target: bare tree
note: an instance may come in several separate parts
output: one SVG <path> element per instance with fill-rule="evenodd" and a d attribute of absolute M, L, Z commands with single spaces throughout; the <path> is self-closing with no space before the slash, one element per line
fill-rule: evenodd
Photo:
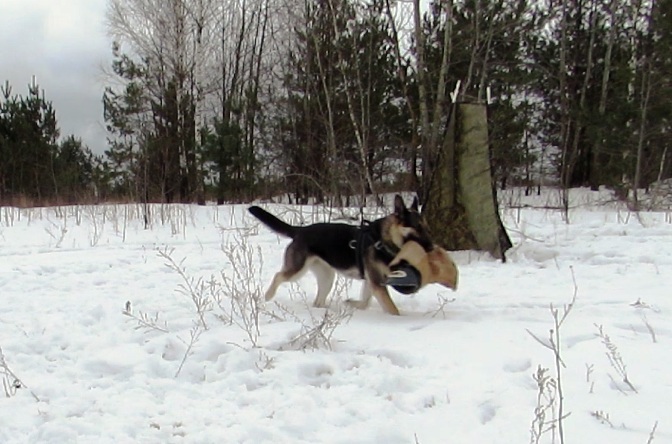
<path fill-rule="evenodd" d="M 428 70 L 425 52 L 425 39 L 422 29 L 420 0 L 414 0 L 414 33 L 416 44 L 416 57 L 420 116 L 421 130 L 422 162 L 422 172 L 421 191 L 423 203 L 427 201 L 433 171 L 432 170 L 433 161 L 438 150 L 438 143 L 442 130 L 442 119 L 446 98 L 446 81 L 452 48 L 452 20 L 453 4 L 452 0 L 448 1 L 443 7 L 444 23 L 444 36 L 441 61 L 437 83 L 435 87 L 430 86 L 427 74 Z M 434 96 L 430 98 L 430 91 L 436 91 Z M 434 103 L 430 119 L 430 109 Z"/>
<path fill-rule="evenodd" d="M 268 73 L 267 48 L 274 5 L 271 0 L 220 0 L 217 15 L 217 33 L 219 37 L 219 46 L 216 57 L 218 65 L 218 87 L 215 94 L 217 99 L 213 112 L 217 125 L 216 132 L 219 142 L 210 160 L 216 162 L 219 183 L 218 202 L 223 202 L 226 191 L 237 201 L 249 196 L 254 184 L 258 121 L 261 109 L 261 100 L 260 95 Z"/>
<path fill-rule="evenodd" d="M 274 0 L 170 0 L 162 3 L 152 0 L 111 0 L 107 18 L 110 33 L 116 41 L 128 45 L 129 51 L 146 65 L 147 75 L 146 88 L 149 102 L 148 111 L 152 117 L 152 136 L 158 151 L 153 162 L 161 162 L 162 194 L 170 201 L 175 196 L 190 200 L 195 193 L 202 201 L 205 164 L 213 171 L 212 180 L 220 185 L 218 200 L 223 202 L 226 192 L 238 199 L 252 192 L 255 172 L 255 150 L 268 64 L 265 59 Z"/>
<path fill-rule="evenodd" d="M 119 47 L 126 47 L 130 56 L 140 60 L 144 69 L 145 111 L 151 116 L 149 138 L 144 144 L 157 145 L 155 158 L 161 163 L 160 176 L 161 197 L 169 202 L 175 199 L 191 200 L 199 188 L 198 167 L 196 148 L 197 144 L 198 122 L 203 114 L 206 94 L 210 88 L 208 64 L 212 54 L 213 23 L 215 0 L 172 0 L 164 2 L 149 0 L 111 0 L 107 12 L 108 31 Z"/>
<path fill-rule="evenodd" d="M 651 94 L 651 76 L 650 65 L 646 59 L 643 62 L 643 67 L 641 75 L 641 82 L 639 102 L 640 107 L 639 112 L 639 126 L 637 142 L 636 161 L 635 166 L 634 179 L 632 185 L 632 194 L 635 210 L 640 210 L 640 205 L 638 191 L 642 183 L 642 165 L 646 140 L 647 124 L 647 116 L 649 109 L 649 105 Z"/>
<path fill-rule="evenodd" d="M 602 120 L 606 114 L 606 108 L 611 72 L 611 62 L 617 28 L 618 26 L 616 12 L 616 0 L 610 0 L 608 5 L 609 13 L 609 26 L 607 46 L 604 57 L 598 114 Z M 600 183 L 600 156 L 603 146 L 603 127 L 599 126 L 597 134 L 597 137 L 591 153 L 591 164 L 590 179 L 591 189 L 597 190 Z"/>

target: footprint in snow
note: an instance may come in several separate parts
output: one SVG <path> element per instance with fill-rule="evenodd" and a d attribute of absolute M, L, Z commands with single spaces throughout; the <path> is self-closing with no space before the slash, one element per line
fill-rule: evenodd
<path fill-rule="evenodd" d="M 397 367 L 404 368 L 409 368 L 413 366 L 413 364 L 408 358 L 405 354 L 397 351 L 389 350 L 381 349 L 383 350 L 372 351 L 379 359 L 384 360 L 388 360 L 393 365 Z"/>
<path fill-rule="evenodd" d="M 479 417 L 481 424 L 485 425 L 493 419 L 496 415 L 497 411 L 497 407 L 489 401 L 485 401 L 479 405 L 478 410 L 479 408 Z"/>
<path fill-rule="evenodd" d="M 517 373 L 527 371 L 531 366 L 531 361 L 525 357 L 524 359 L 512 360 L 508 362 L 503 365 L 503 370 L 510 373 Z"/>
<path fill-rule="evenodd" d="M 564 341 L 565 345 L 569 348 L 573 347 L 578 344 L 589 341 L 594 340 L 596 336 L 593 334 L 583 334 L 579 335 L 576 335 L 565 338 Z"/>
<path fill-rule="evenodd" d="M 303 364 L 299 369 L 299 373 L 307 384 L 315 386 L 321 386 L 328 383 L 330 377 L 334 374 L 335 370 L 332 366 L 323 363 L 314 362 Z"/>
<path fill-rule="evenodd" d="M 430 325 L 429 323 L 425 323 L 423 324 L 411 325 L 413 326 L 409 327 L 409 331 L 416 331 L 421 330 L 425 328 L 429 325 Z"/>

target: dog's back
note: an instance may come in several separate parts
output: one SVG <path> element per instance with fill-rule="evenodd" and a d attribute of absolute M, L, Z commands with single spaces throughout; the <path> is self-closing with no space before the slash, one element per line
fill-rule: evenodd
<path fill-rule="evenodd" d="M 278 234 L 294 239 L 295 248 L 291 250 L 293 254 L 306 252 L 309 256 L 313 255 L 317 256 L 339 271 L 347 271 L 356 265 L 356 252 L 351 242 L 357 239 L 358 227 L 341 223 L 317 223 L 305 226 L 293 226 L 283 221 L 259 207 L 251 206 L 248 211 L 270 229 Z"/>

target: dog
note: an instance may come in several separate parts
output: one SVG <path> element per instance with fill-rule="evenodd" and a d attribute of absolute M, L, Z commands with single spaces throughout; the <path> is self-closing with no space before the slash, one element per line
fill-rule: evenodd
<path fill-rule="evenodd" d="M 396 277 L 405 277 L 409 264 L 419 275 L 419 282 L 412 282 L 412 292 L 416 292 L 421 288 L 432 283 L 436 283 L 453 290 L 457 290 L 459 274 L 457 267 L 447 251 L 437 245 L 431 251 L 427 251 L 421 245 L 413 241 L 409 241 L 404 244 L 397 255 L 389 265 L 391 271 L 388 277 L 388 284 L 393 285 Z M 401 271 L 400 275 L 396 274 L 397 271 Z"/>
<path fill-rule="evenodd" d="M 265 296 L 267 301 L 273 298 L 279 286 L 283 283 L 297 280 L 308 270 L 312 271 L 318 282 L 318 288 L 314 306 L 325 307 L 327 297 L 332 288 L 336 272 L 350 278 L 364 280 L 359 301 L 347 301 L 358 310 L 367 308 L 373 295 L 386 313 L 399 316 L 399 311 L 390 296 L 385 284 L 389 271 L 389 265 L 406 242 L 413 241 L 429 252 L 433 247 L 427 227 L 418 210 L 418 202 L 416 197 L 408 209 L 401 196 L 397 194 L 394 199 L 394 212 L 388 216 L 357 226 L 341 223 L 317 223 L 305 226 L 292 226 L 257 206 L 248 207 L 249 212 L 261 222 L 276 233 L 292 239 L 285 251 L 282 269 L 275 274 Z"/>

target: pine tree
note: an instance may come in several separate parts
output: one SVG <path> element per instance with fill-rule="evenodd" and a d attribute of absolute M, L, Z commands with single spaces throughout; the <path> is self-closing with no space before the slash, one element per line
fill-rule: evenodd
<path fill-rule="evenodd" d="M 650 160 L 646 163 L 650 166 L 645 173 L 645 184 L 672 177 L 672 142 L 669 136 L 672 132 L 672 117 L 670 111 L 670 105 L 672 98 L 672 0 L 655 0 L 652 9 L 651 31 L 652 37 L 651 76 L 650 80 L 653 93 L 651 99 L 651 108 L 650 115 L 652 126 Z"/>
<path fill-rule="evenodd" d="M 54 161 L 54 169 L 58 186 L 58 190 L 59 200 L 72 204 L 80 202 L 91 194 L 91 186 L 94 181 L 93 171 L 94 169 L 94 157 L 89 148 L 82 144 L 82 140 L 71 135 L 60 141 Z"/>
<path fill-rule="evenodd" d="M 14 95 L 8 82 L 1 88 L 0 109 L 0 201 L 13 201 L 26 203 L 44 204 L 66 202 L 75 202 L 90 195 L 93 178 L 92 174 L 94 158 L 89 149 L 82 144 L 81 140 L 72 135 L 60 141 L 55 110 L 35 81 L 33 80 L 25 97 Z"/>
<path fill-rule="evenodd" d="M 210 170 L 210 177 L 215 189 L 215 195 L 219 205 L 226 201 L 237 200 L 248 193 L 254 187 L 254 168 L 251 168 L 254 163 L 253 153 L 246 149 L 242 139 L 242 130 L 236 124 L 222 122 L 216 119 L 214 125 L 214 132 L 207 131 L 202 133 L 203 138 L 202 151 L 203 160 Z"/>
<path fill-rule="evenodd" d="M 149 199 L 150 175 L 147 170 L 148 143 L 152 135 L 152 129 L 148 106 L 148 98 L 145 90 L 147 74 L 146 64 L 134 61 L 127 54 L 122 54 L 120 47 L 116 42 L 113 46 L 114 60 L 112 66 L 114 73 L 126 81 L 122 91 L 107 87 L 103 96 L 103 111 L 107 129 L 109 149 L 105 152 L 108 162 L 114 193 L 129 197 L 138 197 L 145 202 Z"/>
<path fill-rule="evenodd" d="M 383 1 L 376 1 L 364 6 L 350 1 L 325 0 L 320 2 L 306 3 L 302 26 L 297 26 L 284 80 L 284 86 L 287 93 L 283 115 L 277 120 L 282 139 L 282 148 L 289 188 L 301 202 L 313 197 L 323 201 L 327 194 L 340 200 L 342 195 L 371 193 L 377 183 L 390 174 L 392 164 L 396 168 L 395 160 L 404 157 L 406 137 L 410 132 L 399 83 L 395 81 L 395 70 L 389 26 L 383 15 Z M 345 168 L 329 168 L 334 164 L 342 164 Z"/>
<path fill-rule="evenodd" d="M 2 163 L 0 167 L 0 192 L 7 197 L 23 196 L 39 200 L 52 198 L 57 195 L 57 184 L 54 167 L 54 161 L 59 133 L 55 111 L 51 103 L 45 99 L 44 91 L 42 91 L 34 80 L 28 88 L 28 94 L 24 97 L 12 95 L 11 88 L 7 82 L 2 89 L 3 100 L 0 109 L 0 116 L 2 131 Z"/>

